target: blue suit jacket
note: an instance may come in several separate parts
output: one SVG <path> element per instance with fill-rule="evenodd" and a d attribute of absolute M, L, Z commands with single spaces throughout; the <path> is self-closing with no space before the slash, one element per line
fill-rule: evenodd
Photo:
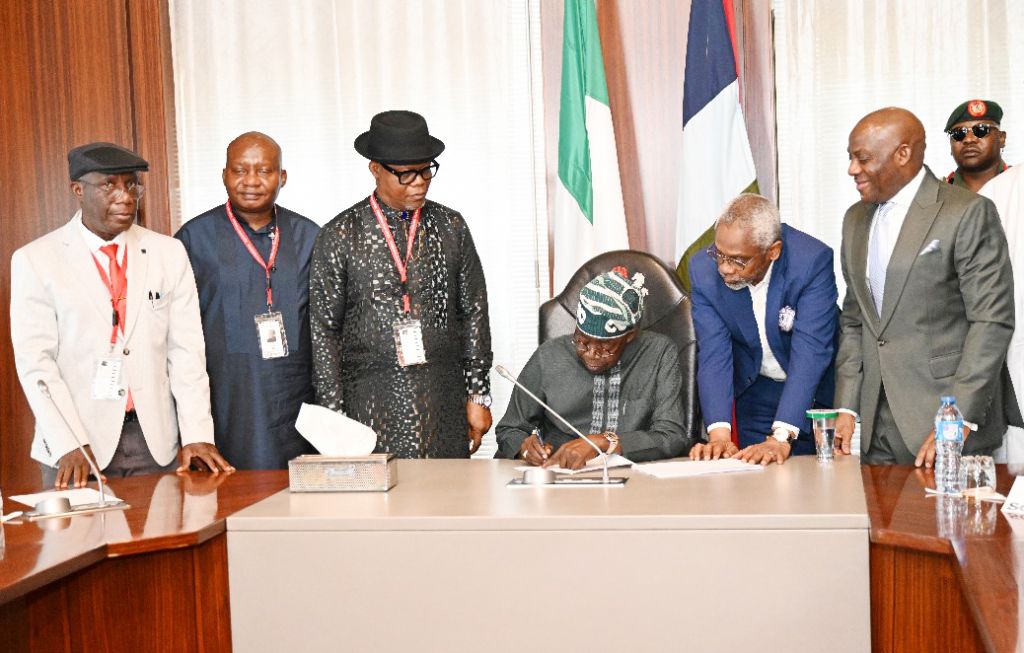
<path fill-rule="evenodd" d="M 775 419 L 807 430 L 806 410 L 816 403 L 831 407 L 834 390 L 834 363 L 838 333 L 838 308 L 832 249 L 816 239 L 787 225 L 782 225 L 783 247 L 780 257 L 774 264 L 767 297 L 765 322 L 766 334 L 771 350 L 787 376 Z M 697 255 L 691 260 L 692 313 L 698 344 L 698 389 L 705 424 L 731 422 L 733 400 L 740 397 L 757 379 L 762 363 L 762 350 L 749 289 L 734 291 L 727 287 L 718 272 L 715 262 L 709 256 Z M 796 310 L 792 330 L 785 333 L 779 326 L 779 313 L 786 306 Z"/>

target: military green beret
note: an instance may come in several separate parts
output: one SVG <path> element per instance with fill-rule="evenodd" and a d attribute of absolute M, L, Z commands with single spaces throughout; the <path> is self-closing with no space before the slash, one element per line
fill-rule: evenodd
<path fill-rule="evenodd" d="M 997 102 L 987 100 L 975 99 L 964 102 L 953 111 L 948 120 L 945 127 L 945 131 L 949 131 L 955 124 L 966 121 L 989 120 L 999 124 L 1003 115 L 1003 111 Z"/>

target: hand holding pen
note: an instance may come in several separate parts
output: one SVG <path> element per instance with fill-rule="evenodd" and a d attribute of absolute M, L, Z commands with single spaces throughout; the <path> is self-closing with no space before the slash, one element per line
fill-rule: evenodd
<path fill-rule="evenodd" d="M 524 440 L 520 453 L 524 461 L 530 464 L 539 465 L 546 461 L 553 451 L 551 445 L 544 442 L 539 429 L 534 427 L 530 435 Z"/>

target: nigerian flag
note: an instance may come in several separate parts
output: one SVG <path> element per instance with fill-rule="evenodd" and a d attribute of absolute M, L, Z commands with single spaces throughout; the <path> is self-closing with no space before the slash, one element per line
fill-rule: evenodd
<path fill-rule="evenodd" d="M 561 291 L 578 268 L 595 255 L 611 250 L 628 248 L 628 242 L 617 156 L 594 0 L 565 0 L 559 132 L 558 176 L 552 221 L 553 279 L 555 293 Z"/>

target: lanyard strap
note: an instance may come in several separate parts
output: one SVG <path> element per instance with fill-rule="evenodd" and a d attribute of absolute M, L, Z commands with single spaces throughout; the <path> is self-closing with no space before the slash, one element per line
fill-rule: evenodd
<path fill-rule="evenodd" d="M 273 306 L 271 273 L 274 268 L 280 244 L 281 236 L 279 228 L 272 232 L 272 245 L 269 259 L 266 263 L 234 215 L 229 201 L 225 205 L 228 217 L 238 237 L 251 256 L 265 272 L 266 286 L 266 301 L 269 313 Z M 276 205 L 275 207 L 275 223 L 276 221 Z"/>
<path fill-rule="evenodd" d="M 369 200 L 379 227 L 384 237 L 394 264 L 399 274 L 402 286 L 403 296 L 403 311 L 408 314 L 411 309 L 410 297 L 408 287 L 408 266 L 420 221 L 421 209 L 415 209 L 407 234 L 407 249 L 405 260 L 401 259 L 395 240 L 375 196 L 371 193 Z"/>
<path fill-rule="evenodd" d="M 126 300 L 126 293 L 127 277 L 126 270 L 128 262 L 128 252 L 125 250 L 123 263 L 121 265 L 123 272 L 118 279 L 111 279 L 97 258 L 93 254 L 93 260 L 97 270 L 111 297 L 112 313 L 112 330 L 110 340 L 111 345 L 116 344 L 118 328 L 124 333 L 124 325 L 119 318 L 118 303 Z M 116 259 L 109 259 L 110 263 L 117 265 Z M 115 282 L 122 282 L 115 286 Z"/>

